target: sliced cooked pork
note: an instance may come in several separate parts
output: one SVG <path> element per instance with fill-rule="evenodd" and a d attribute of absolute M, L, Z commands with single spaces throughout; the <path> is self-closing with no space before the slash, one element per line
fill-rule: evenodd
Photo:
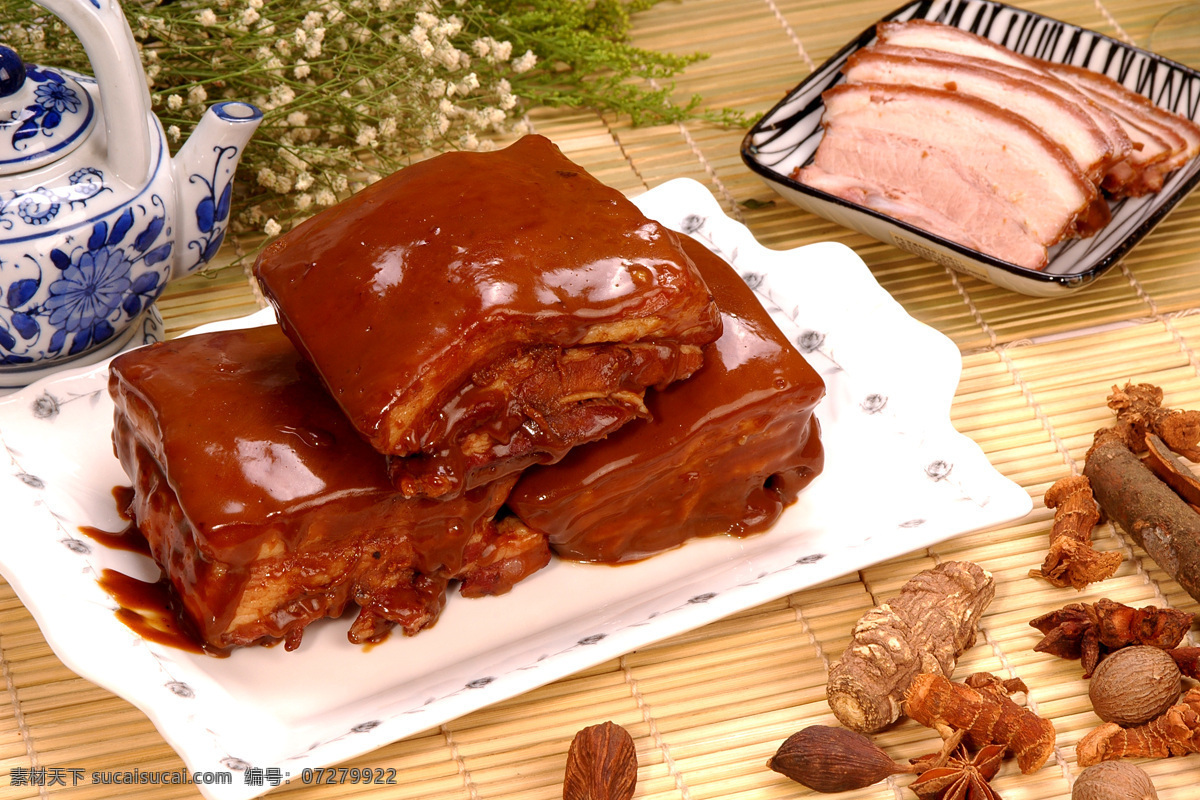
<path fill-rule="evenodd" d="M 941 190 L 957 194 L 961 188 L 1000 199 L 1037 244 L 1047 248 L 1070 233 L 1077 218 L 1088 210 L 1098 193 L 1065 151 L 1028 120 L 979 98 L 952 91 L 911 86 L 861 83 L 839 85 L 825 92 L 825 140 L 819 146 L 815 164 L 826 171 L 849 174 L 872 183 L 900 190 L 908 197 L 931 197 Z M 891 167 L 886 156 L 871 156 L 872 150 L 893 149 L 900 166 Z M 992 222 L 966 217 L 971 228 Z M 948 216 L 962 220 L 962 213 L 947 207 Z M 846 160 L 863 162 L 857 174 Z M 928 189 L 912 184 L 933 184 Z"/>
<path fill-rule="evenodd" d="M 981 98 L 1025 117 L 1066 150 L 1090 180 L 1098 182 L 1111 165 L 1125 154 L 1115 154 L 1112 144 L 1091 116 L 1078 104 L 1039 83 L 1036 73 L 1014 69 L 1019 75 L 1007 74 L 989 67 L 989 61 L 928 51 L 906 52 L 904 48 L 873 49 L 867 48 L 852 55 L 843 70 L 848 81 L 914 85 L 955 91 Z"/>
<path fill-rule="evenodd" d="M 1200 129 L 1184 118 L 1155 106 L 1147 99 L 1100 74 L 1080 68 L 1066 67 L 1016 53 L 988 39 L 958 28 L 926 20 L 914 20 L 906 22 L 884 22 L 877 26 L 878 41 L 889 45 L 930 49 L 994 61 L 1009 66 L 1038 72 L 1050 79 L 1058 78 L 1086 96 L 1116 119 L 1134 145 L 1126 161 L 1114 163 L 1104 180 L 1104 188 L 1114 195 L 1140 195 L 1160 189 L 1164 177 L 1200 151 Z"/>

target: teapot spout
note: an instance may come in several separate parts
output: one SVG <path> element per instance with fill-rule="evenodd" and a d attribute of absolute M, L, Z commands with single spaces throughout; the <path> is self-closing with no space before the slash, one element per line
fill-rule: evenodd
<path fill-rule="evenodd" d="M 191 135 L 172 160 L 177 204 L 174 262 L 172 268 L 172 278 L 188 275 L 199 269 L 217 253 L 228 227 L 233 176 L 245 146 L 262 120 L 262 112 L 255 106 L 242 102 L 222 102 L 210 107 L 203 116 Z"/>

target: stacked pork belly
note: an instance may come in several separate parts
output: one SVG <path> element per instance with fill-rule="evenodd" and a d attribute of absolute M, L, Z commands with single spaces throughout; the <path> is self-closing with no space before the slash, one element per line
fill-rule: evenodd
<path fill-rule="evenodd" d="M 1109 199 L 1141 196 L 1161 190 L 1165 178 L 1200 153 L 1200 126 L 1155 104 L 1101 74 L 1020 55 L 978 35 L 940 23 L 921 21 L 879 23 L 875 43 L 851 55 L 843 69 L 846 81 L 824 92 L 823 137 L 812 162 L 795 173 L 801 182 L 1019 266 L 1041 270 L 1048 262 L 1048 248 L 1067 238 L 1091 236 L 1110 220 Z"/>
<path fill-rule="evenodd" d="M 394 627 L 412 635 L 438 620 L 451 585 L 468 597 L 503 593 L 550 562 L 552 547 L 569 559 L 615 561 L 645 557 L 695 536 L 763 531 L 822 469 L 823 453 L 813 410 L 825 390 L 822 381 L 778 329 L 733 268 L 693 241 L 647 218 L 624 196 L 590 176 L 544 137 L 528 136 L 500 152 L 444 154 L 398 172 L 294 228 L 262 251 L 254 270 L 279 319 L 279 325 L 187 337 L 122 354 L 111 365 L 109 391 L 115 402 L 114 448 L 134 487 L 132 514 L 200 639 L 214 649 L 279 641 L 294 650 L 309 623 L 358 608 L 347 638 L 356 643 L 379 641 Z M 557 469 L 558 461 L 586 449 L 595 477 Z M 521 492 L 516 485 L 536 468 L 541 482 Z"/>

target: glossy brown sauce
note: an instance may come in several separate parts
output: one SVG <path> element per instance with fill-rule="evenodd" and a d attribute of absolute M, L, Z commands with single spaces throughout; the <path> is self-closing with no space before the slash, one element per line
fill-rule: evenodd
<path fill-rule="evenodd" d="M 218 657 L 227 657 L 230 651 L 217 649 L 202 642 L 181 613 L 181 606 L 170 583 L 164 577 L 154 582 L 143 581 L 110 569 L 104 569 L 98 583 L 120 605 L 114 615 L 124 624 L 144 639 L 192 653 L 201 653 Z"/>
<path fill-rule="evenodd" d="M 152 583 L 140 580 L 111 569 L 104 569 L 98 581 L 99 586 L 120 605 L 114 615 L 124 624 L 143 638 L 188 652 L 224 657 L 228 655 L 228 651 L 218 649 L 204 643 L 184 615 L 174 589 L 164 577 Z M 115 486 L 111 491 L 119 517 L 129 522 L 122 531 L 110 532 L 89 526 L 80 526 L 80 531 L 106 547 L 151 557 L 149 544 L 129 512 L 134 496 L 133 487 Z"/>
<path fill-rule="evenodd" d="M 90 538 L 111 549 L 127 551 L 150 557 L 151 553 L 148 541 L 133 521 L 128 509 L 133 500 L 134 490 L 127 486 L 115 486 L 112 491 L 119 516 L 129 523 L 120 531 L 112 532 L 89 526 L 80 526 L 80 531 Z"/>

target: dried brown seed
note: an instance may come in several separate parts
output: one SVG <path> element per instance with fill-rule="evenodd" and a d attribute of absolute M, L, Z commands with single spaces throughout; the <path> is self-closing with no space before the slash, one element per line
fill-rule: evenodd
<path fill-rule="evenodd" d="M 1076 780 L 1070 800 L 1158 800 L 1158 796 L 1149 777 L 1141 768 L 1127 761 L 1105 761 L 1089 767 L 1082 772 Z"/>
<path fill-rule="evenodd" d="M 1149 646 L 1135 646 L 1119 650 L 1100 662 L 1093 675 L 1089 688 L 1089 696 L 1096 714 L 1103 720 L 1123 725 L 1140 725 L 1158 717 L 1178 701 L 1181 690 L 1181 674 L 1173 657 L 1161 649 Z"/>
<path fill-rule="evenodd" d="M 865 787 L 884 779 L 891 774 L 913 771 L 908 767 L 897 763 L 865 735 L 845 728 L 819 725 L 814 725 L 795 733 L 786 740 L 767 764 L 768 768 L 818 792 L 841 792 Z"/>
<path fill-rule="evenodd" d="M 633 796 L 637 775 L 637 759 L 633 739 L 625 729 L 609 721 L 582 729 L 575 736 L 569 748 L 563 787 L 563 800 L 628 800 Z"/>

